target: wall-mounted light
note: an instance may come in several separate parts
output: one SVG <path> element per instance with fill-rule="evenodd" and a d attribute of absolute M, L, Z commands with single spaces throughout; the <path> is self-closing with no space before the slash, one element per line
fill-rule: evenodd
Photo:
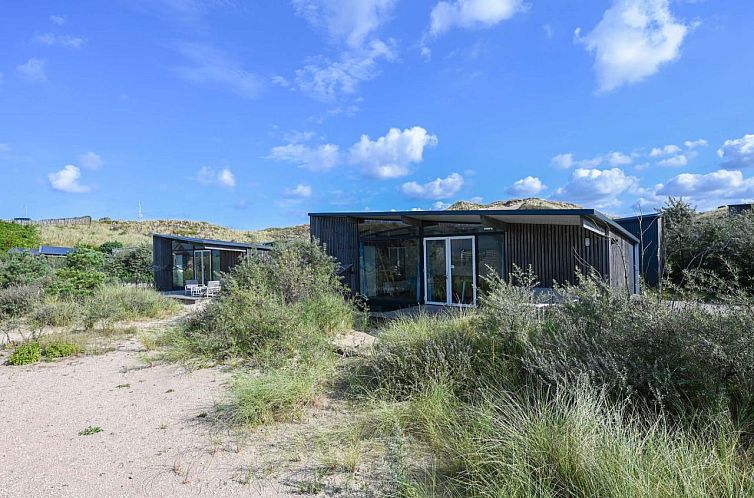
<path fill-rule="evenodd" d="M 587 236 L 584 240 L 585 247 L 590 247 L 591 245 L 591 239 L 588 237 Z"/>

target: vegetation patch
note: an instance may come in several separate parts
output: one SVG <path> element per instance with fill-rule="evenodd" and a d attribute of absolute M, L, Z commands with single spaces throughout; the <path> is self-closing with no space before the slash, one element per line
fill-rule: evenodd
<path fill-rule="evenodd" d="M 80 344 L 75 342 L 57 339 L 56 339 L 45 342 L 42 353 L 46 360 L 51 360 L 75 355 L 83 353 L 86 349 Z"/>
<path fill-rule="evenodd" d="M 42 351 L 39 343 L 35 341 L 24 343 L 18 346 L 11 355 L 8 360 L 8 364 L 16 366 L 35 363 L 40 361 L 42 357 Z"/>
<path fill-rule="evenodd" d="M 78 435 L 81 436 L 86 436 L 96 434 L 104 431 L 103 430 L 102 428 L 98 426 L 89 426 L 79 431 Z"/>

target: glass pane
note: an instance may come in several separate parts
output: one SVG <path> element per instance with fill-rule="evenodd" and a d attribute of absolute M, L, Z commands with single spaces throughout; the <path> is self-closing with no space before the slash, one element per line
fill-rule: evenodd
<path fill-rule="evenodd" d="M 447 303 L 447 291 L 446 240 L 426 240 L 426 266 L 427 280 L 426 284 L 427 288 L 427 302 L 443 303 Z"/>
<path fill-rule="evenodd" d="M 193 262 L 193 257 L 192 253 L 175 253 L 173 256 L 173 284 L 175 289 L 183 289 L 186 281 L 194 279 Z"/>
<path fill-rule="evenodd" d="M 419 302 L 418 289 L 419 261 L 418 240 L 367 241 L 362 243 L 361 250 L 360 274 L 361 278 L 361 294 L 371 300 L 378 301 L 381 306 L 413 304 Z"/>
<path fill-rule="evenodd" d="M 220 280 L 221 264 L 221 256 L 219 250 L 212 250 L 212 263 L 211 267 L 212 271 L 212 280 Z"/>
<path fill-rule="evenodd" d="M 451 270 L 452 292 L 452 302 L 456 304 L 474 304 L 474 298 L 473 280 L 474 268 L 473 239 L 454 239 L 450 241 L 451 249 Z"/>
<path fill-rule="evenodd" d="M 484 277 L 488 277 L 492 274 L 504 279 L 504 249 L 503 251 L 504 237 L 502 234 L 487 234 L 478 236 L 478 272 L 477 283 L 479 288 L 486 291 L 488 287 Z"/>
<path fill-rule="evenodd" d="M 209 250 L 203 250 L 201 251 L 195 251 L 194 255 L 195 261 L 195 268 L 196 278 L 199 284 L 205 285 L 210 280 L 211 258 Z"/>
<path fill-rule="evenodd" d="M 377 238 L 400 237 L 418 237 L 419 231 L 417 227 L 394 221 L 366 220 L 358 225 L 359 236 L 363 239 L 368 238 L 372 239 Z"/>

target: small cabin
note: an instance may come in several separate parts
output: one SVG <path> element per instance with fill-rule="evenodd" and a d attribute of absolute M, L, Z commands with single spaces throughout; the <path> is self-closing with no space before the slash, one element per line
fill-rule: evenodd
<path fill-rule="evenodd" d="M 372 309 L 385 310 L 424 304 L 451 306 L 476 306 L 478 298 L 478 288 L 484 284 L 484 278 L 490 271 L 506 280 L 516 268 L 527 269 L 530 265 L 542 288 L 552 288 L 554 284 L 575 283 L 578 275 L 594 271 L 613 286 L 634 293 L 639 293 L 639 239 L 612 219 L 594 209 L 543 209 L 539 210 L 466 210 L 383 212 L 310 213 L 310 232 L 340 264 L 342 276 L 354 295 L 358 294 L 368 299 Z"/>
<path fill-rule="evenodd" d="M 220 280 L 220 274 L 227 272 L 240 261 L 243 256 L 258 251 L 268 251 L 272 248 L 267 245 L 188 237 L 173 235 L 153 234 L 153 267 L 155 287 L 159 291 L 166 291 L 183 290 L 187 280 L 195 280 L 204 285 L 208 282 L 214 280 Z"/>

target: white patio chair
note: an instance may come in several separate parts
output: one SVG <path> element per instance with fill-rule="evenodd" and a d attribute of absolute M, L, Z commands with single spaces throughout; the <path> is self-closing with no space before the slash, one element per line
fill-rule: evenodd
<path fill-rule="evenodd" d="M 207 288 L 207 286 L 200 284 L 196 285 L 195 285 L 190 288 L 192 298 L 193 297 L 202 297 L 204 294 Z"/>
<path fill-rule="evenodd" d="M 192 294 L 192 290 L 193 288 L 198 286 L 198 280 L 189 280 L 185 281 L 184 293 L 188 295 L 188 294 Z"/>
<path fill-rule="evenodd" d="M 213 297 L 219 294 L 221 290 L 221 285 L 220 281 L 208 281 L 208 283 L 206 289 L 206 293 L 207 297 Z"/>

